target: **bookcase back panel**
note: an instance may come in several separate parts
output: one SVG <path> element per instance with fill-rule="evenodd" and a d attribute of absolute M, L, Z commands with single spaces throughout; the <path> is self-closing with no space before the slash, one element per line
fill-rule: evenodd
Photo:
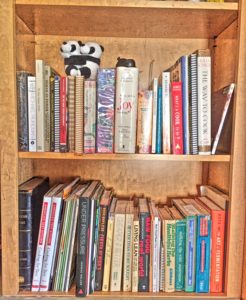
<path fill-rule="evenodd" d="M 138 195 L 143 194 L 153 199 L 158 202 L 166 202 L 166 196 L 186 196 L 189 194 L 196 194 L 196 185 L 201 183 L 201 173 L 202 163 L 198 162 L 181 162 L 135 161 L 68 161 L 52 160 L 46 161 L 42 160 L 34 161 L 34 175 L 49 176 L 52 183 L 70 178 L 75 176 L 79 176 L 83 179 L 100 179 L 106 187 L 113 187 L 117 194 L 128 195 L 135 193 Z"/>
<path fill-rule="evenodd" d="M 35 74 L 35 36 L 30 34 L 18 34 L 16 37 L 16 67 L 17 71 L 21 71 L 24 70 L 29 72 L 33 74 Z"/>
<path fill-rule="evenodd" d="M 27 159 L 25 160 L 19 159 L 18 164 L 18 183 L 21 183 L 27 180 L 33 176 L 33 161 L 31 159 Z"/>
<path fill-rule="evenodd" d="M 226 192 L 227 193 L 229 193 L 230 166 L 229 164 L 219 163 L 210 163 L 209 166 L 208 185 L 212 185 Z"/>
<path fill-rule="evenodd" d="M 59 73 L 64 75 L 64 62 L 59 50 L 63 41 L 72 40 L 80 40 L 83 42 L 94 41 L 104 46 L 104 52 L 101 59 L 101 67 L 107 68 L 115 67 L 118 57 L 129 58 L 135 59 L 137 67 L 140 69 L 140 88 L 148 88 L 149 80 L 149 72 L 150 64 L 153 60 L 153 70 L 152 77 L 160 75 L 162 71 L 172 66 L 179 57 L 186 54 L 189 54 L 197 49 L 208 47 L 208 40 L 204 39 L 148 39 L 140 38 L 136 39 L 124 38 L 103 38 L 93 37 L 73 36 L 41 36 L 37 35 L 35 39 L 35 53 L 36 59 L 42 59 L 49 64 Z"/>

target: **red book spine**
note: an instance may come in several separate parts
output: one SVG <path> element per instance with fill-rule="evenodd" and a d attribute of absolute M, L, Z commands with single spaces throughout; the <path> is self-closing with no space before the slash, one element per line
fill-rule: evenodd
<path fill-rule="evenodd" d="M 62 152 L 66 152 L 67 150 L 67 78 L 63 76 L 63 77 L 60 78 L 60 151 Z"/>
<path fill-rule="evenodd" d="M 222 292 L 223 281 L 224 265 L 224 245 L 225 223 L 225 212 L 223 211 L 211 211 L 212 219 L 212 238 L 211 259 L 211 263 L 210 286 L 210 291 L 213 292 Z"/>
<path fill-rule="evenodd" d="M 172 150 L 173 154 L 183 154 L 183 126 L 182 105 L 182 82 L 172 82 L 171 86 L 172 104 Z"/>

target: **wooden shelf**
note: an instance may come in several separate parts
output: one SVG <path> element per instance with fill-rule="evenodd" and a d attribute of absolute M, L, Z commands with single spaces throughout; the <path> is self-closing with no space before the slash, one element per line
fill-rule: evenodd
<path fill-rule="evenodd" d="M 205 162 L 230 162 L 230 155 L 177 155 L 155 154 L 97 154 L 85 154 L 77 155 L 73 153 L 66 153 L 44 152 L 19 152 L 19 158 L 24 159 L 51 159 L 74 160 L 132 160 L 149 161 L 147 160 L 154 161 L 187 161 L 200 162 L 198 161 Z"/>
<path fill-rule="evenodd" d="M 33 33 L 39 35 L 83 36 L 84 37 L 98 37 L 161 38 L 213 38 L 217 36 L 229 26 L 238 16 L 238 3 L 206 3 L 204 2 L 196 3 L 181 1 L 119 0 L 86 0 L 82 1 L 78 0 L 56 0 L 51 2 L 48 0 L 16 0 L 16 12 L 17 18 L 26 24 L 26 32 L 23 32 L 23 26 L 17 27 L 17 33 Z"/>

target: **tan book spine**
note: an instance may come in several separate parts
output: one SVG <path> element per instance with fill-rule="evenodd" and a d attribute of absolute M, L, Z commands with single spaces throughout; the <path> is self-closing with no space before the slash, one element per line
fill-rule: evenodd
<path fill-rule="evenodd" d="M 68 114 L 69 112 L 68 121 L 68 146 L 69 152 L 74 152 L 75 150 L 75 77 L 71 76 L 68 76 Z"/>
<path fill-rule="evenodd" d="M 111 276 L 110 287 L 110 291 L 121 291 L 122 268 L 123 251 L 124 241 L 125 217 L 125 214 L 115 214 L 115 226 L 114 230 L 113 247 L 112 259 Z"/>
<path fill-rule="evenodd" d="M 124 255 L 124 259 L 123 278 L 123 291 L 131 291 L 132 289 L 131 271 L 132 269 L 132 249 L 133 247 L 132 242 L 132 238 L 133 218 L 133 214 L 126 214 L 125 227 L 125 236 Z"/>
<path fill-rule="evenodd" d="M 75 89 L 75 152 L 79 154 L 83 154 L 83 118 L 84 106 L 83 108 L 84 102 L 84 77 L 82 76 L 77 76 L 75 82 L 76 80 Z"/>
<path fill-rule="evenodd" d="M 109 291 L 109 287 L 110 271 L 111 264 L 112 250 L 113 239 L 114 223 L 114 217 L 110 217 L 112 218 L 108 219 L 107 230 L 106 244 L 105 255 L 104 266 L 103 285 L 102 290 L 105 291 Z"/>
<path fill-rule="evenodd" d="M 138 292 L 138 269 L 139 251 L 139 220 L 134 220 L 133 225 L 133 252 L 132 271 L 132 292 Z"/>

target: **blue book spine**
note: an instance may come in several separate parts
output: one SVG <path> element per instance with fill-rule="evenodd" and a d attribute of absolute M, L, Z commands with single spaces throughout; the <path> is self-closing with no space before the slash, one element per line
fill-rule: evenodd
<path fill-rule="evenodd" d="M 187 217 L 186 222 L 186 254 L 185 275 L 185 291 L 188 292 L 194 292 L 195 290 L 195 281 L 196 277 L 195 274 L 196 254 L 196 234 L 197 220 L 196 216 L 189 216 L 191 217 Z"/>
<path fill-rule="evenodd" d="M 211 228 L 211 223 L 210 216 L 198 216 L 197 223 L 197 244 L 196 267 L 196 292 L 201 293 L 208 293 L 209 291 L 210 273 L 210 250 Z"/>
<path fill-rule="evenodd" d="M 156 140 L 156 152 L 157 154 L 161 154 L 162 152 L 162 87 L 158 87 L 157 107 L 157 123 Z"/>
<path fill-rule="evenodd" d="M 186 221 L 184 220 L 179 220 L 177 221 L 176 222 L 176 236 L 175 257 L 175 289 L 176 291 L 180 291 L 184 290 L 185 286 L 185 255 L 186 235 Z"/>
<path fill-rule="evenodd" d="M 188 56 L 182 56 L 181 59 L 181 71 L 182 91 L 182 100 L 183 120 L 183 136 L 184 154 L 190 154 L 190 128 L 189 124 L 190 120 L 189 115 L 189 80 L 188 75 L 189 77 L 188 66 Z"/>

